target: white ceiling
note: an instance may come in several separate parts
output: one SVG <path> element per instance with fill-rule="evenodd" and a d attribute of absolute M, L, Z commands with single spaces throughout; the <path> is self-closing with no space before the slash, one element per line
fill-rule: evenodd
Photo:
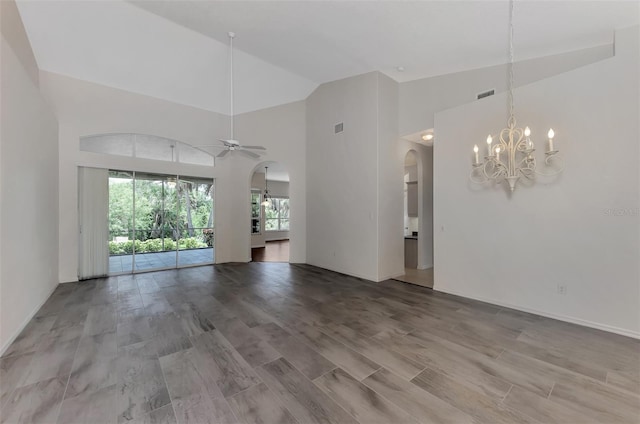
<path fill-rule="evenodd" d="M 18 0 L 18 7 L 40 69 L 104 85 L 229 115 L 229 54 L 228 41 L 219 42 L 120 0 L 108 1 L 40 1 Z M 317 83 L 236 49 L 234 53 L 235 113 L 241 113 L 304 99 L 317 87 Z"/>
<path fill-rule="evenodd" d="M 54 1 L 17 0 L 40 69 L 218 112 L 228 114 L 228 64 L 227 31 L 236 31 L 236 114 L 306 98 L 318 84 L 375 70 L 381 71 L 400 82 L 503 63 L 507 60 L 508 1 L 203 1 Z M 517 0 L 515 10 L 515 38 L 516 60 L 548 55 L 611 42 L 614 29 L 639 24 L 639 1 L 602 1 Z"/>
<path fill-rule="evenodd" d="M 289 174 L 285 167 L 281 163 L 277 162 L 264 162 L 257 166 L 256 167 L 254 172 L 260 174 L 265 174 L 265 166 L 268 166 L 267 176 L 269 181 L 289 182 Z"/>
<path fill-rule="evenodd" d="M 444 74 L 503 63 L 507 60 L 508 1 L 262 1 L 208 1 L 130 0 L 133 4 L 215 39 L 223 40 L 227 31 L 232 30 L 242 35 L 237 44 L 244 51 L 281 66 L 311 80 L 321 83 L 375 70 L 379 70 L 400 81 Z M 520 58 L 533 57 L 577 49 L 611 41 L 613 29 L 638 23 L 638 1 L 516 1 L 514 22 Z M 395 70 L 399 65 L 406 69 L 402 73 Z"/>
<path fill-rule="evenodd" d="M 402 139 L 420 144 L 427 146 L 433 146 L 436 140 L 434 129 L 430 128 L 431 129 L 426 129 L 415 133 L 403 136 Z M 435 136 L 430 140 L 425 140 L 421 137 L 428 134 Z"/>

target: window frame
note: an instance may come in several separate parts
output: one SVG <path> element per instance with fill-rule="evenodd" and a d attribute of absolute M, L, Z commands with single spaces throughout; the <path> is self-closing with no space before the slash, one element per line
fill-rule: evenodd
<path fill-rule="evenodd" d="M 272 196 L 271 198 L 272 202 L 276 201 L 278 202 L 277 213 L 277 217 L 273 218 L 268 218 L 267 215 L 266 206 L 264 214 L 265 228 L 265 232 L 281 232 L 290 231 L 289 227 L 285 229 L 282 228 L 282 221 L 290 222 L 290 216 L 284 217 L 280 217 L 280 201 L 285 200 L 290 201 L 290 198 L 286 196 Z M 267 221 L 277 221 L 277 228 L 273 229 L 268 229 Z M 289 213 L 290 211 L 290 204 L 289 206 Z"/>

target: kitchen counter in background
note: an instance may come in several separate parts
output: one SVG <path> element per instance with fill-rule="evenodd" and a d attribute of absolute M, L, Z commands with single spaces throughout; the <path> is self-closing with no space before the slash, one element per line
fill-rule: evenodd
<path fill-rule="evenodd" d="M 417 240 L 417 236 L 405 236 L 404 247 L 404 260 L 405 268 L 410 268 L 417 269 L 418 249 Z"/>

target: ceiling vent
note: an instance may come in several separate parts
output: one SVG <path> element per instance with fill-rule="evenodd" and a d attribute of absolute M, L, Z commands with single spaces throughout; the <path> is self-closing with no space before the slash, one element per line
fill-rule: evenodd
<path fill-rule="evenodd" d="M 336 124 L 334 128 L 334 133 L 337 134 L 343 132 L 343 122 Z"/>
<path fill-rule="evenodd" d="M 495 89 L 493 89 L 477 94 L 477 98 L 478 100 L 483 98 L 491 96 L 495 94 Z"/>

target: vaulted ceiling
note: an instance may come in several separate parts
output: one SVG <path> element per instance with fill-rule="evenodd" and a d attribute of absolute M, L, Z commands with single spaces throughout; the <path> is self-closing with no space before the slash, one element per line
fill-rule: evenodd
<path fill-rule="evenodd" d="M 18 0 L 18 5 L 39 66 L 43 70 L 225 114 L 229 114 L 228 31 L 235 31 L 235 112 L 240 113 L 304 99 L 321 83 L 378 70 L 400 82 L 503 63 L 507 61 L 508 1 L 185 1 L 177 0 L 147 1 L 46 1 Z M 516 0 L 514 16 L 516 60 L 564 52 L 612 42 L 614 29 L 638 24 L 640 20 L 639 3 L 634 1 L 540 1 Z"/>

